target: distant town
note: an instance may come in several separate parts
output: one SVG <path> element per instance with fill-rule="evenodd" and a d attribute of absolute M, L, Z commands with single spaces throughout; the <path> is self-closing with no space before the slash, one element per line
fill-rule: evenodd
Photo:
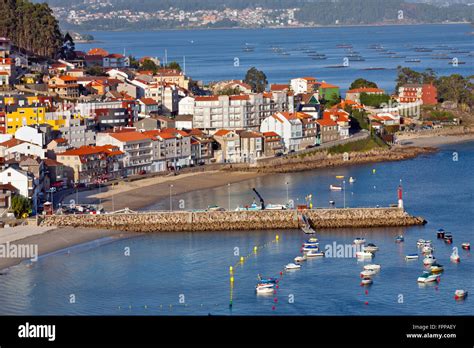
<path fill-rule="evenodd" d="M 177 62 L 163 62 L 154 57 L 133 58 L 97 47 L 85 52 L 69 49 L 63 59 L 50 60 L 32 59 L 13 48 L 11 40 L 3 36 L 0 40 L 0 201 L 3 210 L 10 208 L 15 197 L 23 197 L 27 215 L 43 211 L 59 192 L 91 187 L 126 178 L 154 175 L 176 175 L 181 171 L 195 167 L 246 163 L 253 166 L 263 159 L 282 157 L 358 141 L 372 142 L 381 146 L 389 146 L 397 142 L 397 133 L 437 128 L 460 123 L 460 119 L 447 111 L 433 111 L 438 104 L 438 88 L 427 78 L 417 83 L 400 83 L 396 95 L 388 95 L 373 82 L 362 79 L 356 80 L 342 97 L 339 85 L 310 76 L 289 79 L 286 84 L 268 84 L 264 72 L 252 67 L 243 80 L 218 81 L 206 86 L 184 74 Z M 409 82 L 410 69 L 399 72 Z M 431 119 L 420 117 L 420 110 L 431 115 Z M 442 103 L 449 110 L 450 104 Z"/>

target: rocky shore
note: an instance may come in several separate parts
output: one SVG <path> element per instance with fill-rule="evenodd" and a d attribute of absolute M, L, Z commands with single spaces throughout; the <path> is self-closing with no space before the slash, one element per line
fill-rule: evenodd
<path fill-rule="evenodd" d="M 241 230 L 286 229 L 296 229 L 301 226 L 300 213 L 295 210 L 267 210 L 263 211 L 189 212 L 156 212 L 132 214 L 108 215 L 64 215 L 48 216 L 41 224 L 45 226 L 76 227 L 83 227 L 101 229 L 109 229 L 134 232 L 168 232 L 187 231 L 191 232 L 208 231 Z M 304 211 L 314 228 L 378 227 L 387 227 L 421 225 L 426 222 L 423 218 L 411 216 L 402 209 L 394 208 L 350 208 L 346 209 L 317 209 Z"/>
<path fill-rule="evenodd" d="M 332 154 L 325 151 L 317 151 L 303 155 L 296 155 L 291 157 L 281 158 L 276 158 L 263 161 L 259 161 L 257 165 L 235 165 L 229 166 L 223 169 L 229 171 L 246 171 L 262 173 L 284 173 L 302 171 L 323 168 L 382 162 L 397 161 L 405 160 L 414 158 L 422 154 L 436 153 L 437 149 L 430 147 L 407 147 L 395 146 L 390 149 L 378 149 L 365 152 L 353 152 L 345 154 Z"/>

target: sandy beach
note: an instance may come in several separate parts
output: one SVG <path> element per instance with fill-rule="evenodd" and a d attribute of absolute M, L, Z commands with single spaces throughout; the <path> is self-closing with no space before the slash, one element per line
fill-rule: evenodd
<path fill-rule="evenodd" d="M 127 233 L 119 231 L 95 229 L 75 228 L 59 228 L 53 229 L 49 228 L 49 229 L 38 234 L 31 233 L 31 236 L 17 240 L 14 234 L 10 234 L 9 238 L 4 237 L 2 240 L 2 244 L 9 242 L 10 244 L 21 245 L 37 245 L 37 248 L 39 256 L 91 241 L 106 237 L 121 238 L 125 238 L 136 235 L 136 233 Z M 0 270 L 22 263 L 23 259 L 15 258 L 0 258 Z M 32 229 L 39 229 L 36 227 L 29 227 Z"/>
<path fill-rule="evenodd" d="M 436 148 L 445 145 L 461 143 L 465 142 L 474 141 L 474 133 L 467 133 L 469 134 L 455 135 L 449 135 L 427 136 L 409 137 L 401 139 L 400 142 L 403 146 L 407 145 L 408 146 L 431 147 L 435 147 Z"/>
<path fill-rule="evenodd" d="M 118 210 L 126 208 L 137 210 L 151 205 L 162 199 L 169 197 L 170 185 L 173 185 L 172 190 L 173 195 L 181 194 L 197 190 L 214 188 L 254 178 L 264 174 L 252 172 L 232 172 L 210 171 L 209 172 L 189 173 L 172 176 L 150 178 L 127 183 L 120 183 L 119 185 L 102 188 L 100 194 L 98 189 L 94 190 L 80 192 L 77 197 L 76 194 L 68 195 L 63 201 L 64 204 L 69 204 L 70 200 L 78 201 L 81 204 L 96 204 L 100 202 L 104 207 L 106 211 Z"/>

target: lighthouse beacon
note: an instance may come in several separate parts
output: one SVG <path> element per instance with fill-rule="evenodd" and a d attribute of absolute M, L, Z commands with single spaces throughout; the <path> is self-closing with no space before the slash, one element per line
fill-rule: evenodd
<path fill-rule="evenodd" d="M 400 179 L 400 183 L 398 187 L 398 208 L 403 209 L 404 209 L 403 198 L 403 190 L 402 188 L 401 181 Z"/>

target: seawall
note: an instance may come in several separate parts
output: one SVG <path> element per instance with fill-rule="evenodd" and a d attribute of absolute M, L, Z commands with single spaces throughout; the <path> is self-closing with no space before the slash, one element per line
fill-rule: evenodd
<path fill-rule="evenodd" d="M 46 216 L 40 224 L 44 226 L 73 227 L 83 227 L 140 232 L 191 231 L 195 232 L 204 231 L 239 230 L 288 229 L 296 229 L 301 226 L 300 215 L 297 210 L 266 210 L 259 211 L 191 212 L 151 212 L 131 214 L 75 215 L 64 215 Z M 304 211 L 312 226 L 316 228 L 378 227 L 388 227 L 421 225 L 425 223 L 424 218 L 411 216 L 402 209 L 394 208 L 348 208 L 346 209 L 316 209 Z"/>

